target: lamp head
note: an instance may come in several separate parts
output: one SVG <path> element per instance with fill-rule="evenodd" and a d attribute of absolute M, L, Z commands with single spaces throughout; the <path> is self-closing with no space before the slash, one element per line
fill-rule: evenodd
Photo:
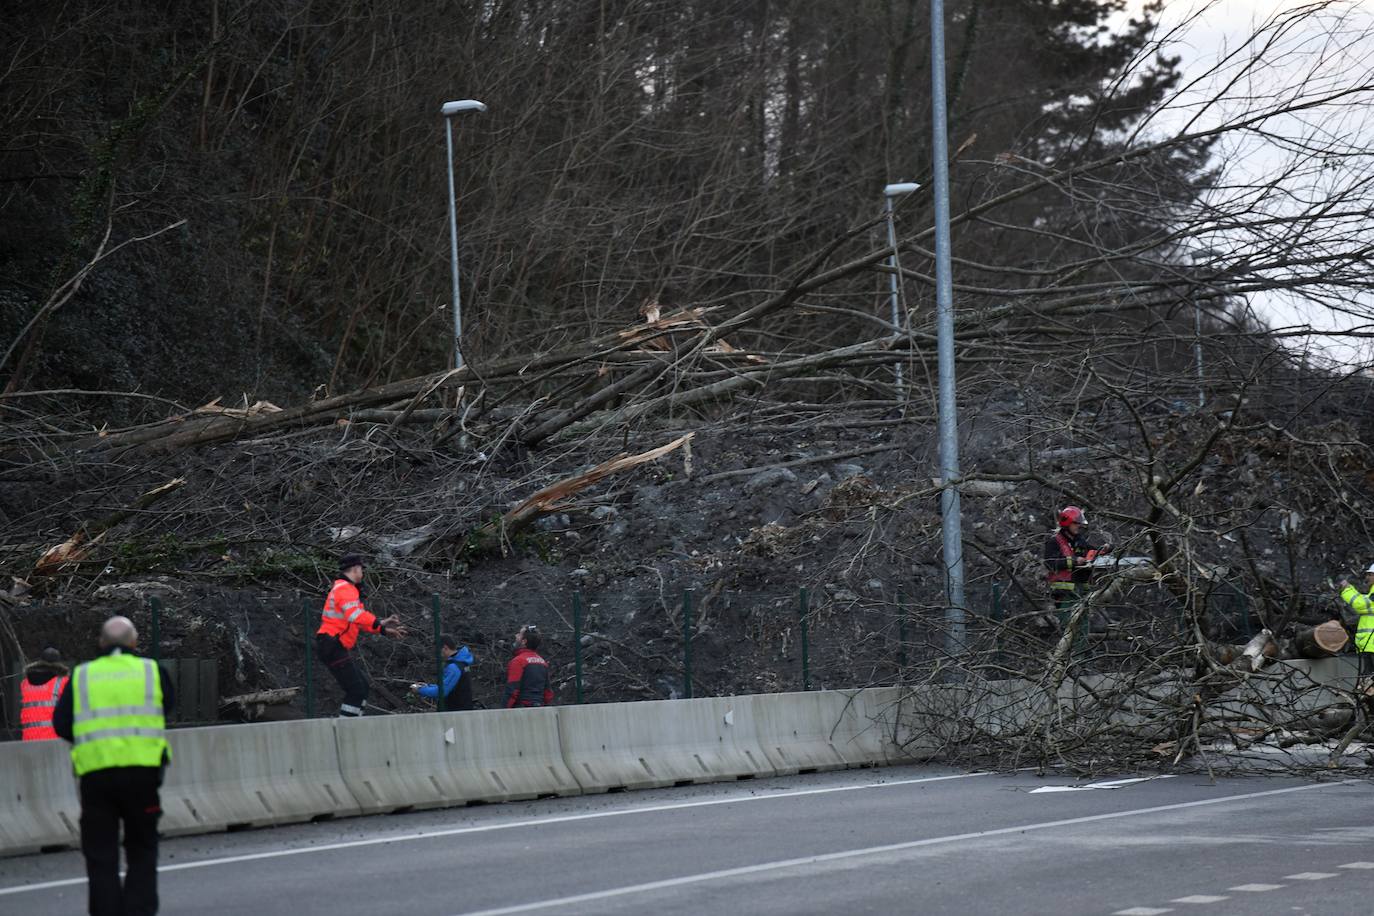
<path fill-rule="evenodd" d="M 918 183 L 910 182 L 896 183 L 885 185 L 883 192 L 886 197 L 894 197 L 901 196 L 912 193 L 918 190 L 920 186 Z"/>
<path fill-rule="evenodd" d="M 471 111 L 484 112 L 488 109 L 485 104 L 477 100 L 469 99 L 444 102 L 441 112 L 446 117 L 461 113 Z"/>

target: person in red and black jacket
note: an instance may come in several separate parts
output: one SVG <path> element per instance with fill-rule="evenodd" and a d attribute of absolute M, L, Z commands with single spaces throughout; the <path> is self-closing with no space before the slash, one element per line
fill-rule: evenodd
<path fill-rule="evenodd" d="M 507 679 L 504 708 L 523 708 L 549 706 L 554 702 L 548 663 L 537 651 L 542 641 L 536 626 L 527 624 L 516 633 L 513 645 L 516 651 L 507 668 Z"/>
<path fill-rule="evenodd" d="M 1057 531 L 1047 537 L 1044 545 L 1043 560 L 1046 571 L 1046 578 L 1056 609 L 1064 610 L 1084 595 L 1093 577 L 1092 563 L 1099 554 L 1111 553 L 1111 545 L 1095 546 L 1090 544 L 1086 533 L 1087 519 L 1083 510 L 1075 506 L 1067 506 L 1059 512 Z"/>

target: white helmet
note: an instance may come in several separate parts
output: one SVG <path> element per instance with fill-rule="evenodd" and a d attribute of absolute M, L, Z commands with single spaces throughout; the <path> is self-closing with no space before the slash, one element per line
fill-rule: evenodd
<path fill-rule="evenodd" d="M 1374 574 L 1374 563 L 1370 563 L 1372 564 L 1367 568 L 1366 573 L 1369 574 Z"/>

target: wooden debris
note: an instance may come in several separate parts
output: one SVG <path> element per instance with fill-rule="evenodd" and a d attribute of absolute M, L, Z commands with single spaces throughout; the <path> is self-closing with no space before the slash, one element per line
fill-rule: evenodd
<path fill-rule="evenodd" d="M 301 687 L 287 687 L 254 692 L 222 699 L 218 707 L 218 717 L 223 720 L 248 722 L 257 721 L 266 717 L 269 707 L 285 705 L 291 703 L 300 692 Z"/>
<path fill-rule="evenodd" d="M 1244 665 L 1247 661 L 1251 671 L 1258 671 L 1267 661 L 1278 657 L 1279 647 L 1270 630 L 1264 628 L 1245 645 L 1235 663 Z"/>
<path fill-rule="evenodd" d="M 127 507 L 102 519 L 84 524 L 65 541 L 46 550 L 35 566 L 33 575 L 39 577 L 52 575 L 68 565 L 80 562 L 87 556 L 91 547 L 99 543 L 108 531 L 141 510 L 182 486 L 185 482 L 185 478 L 176 478 L 143 494 Z"/>

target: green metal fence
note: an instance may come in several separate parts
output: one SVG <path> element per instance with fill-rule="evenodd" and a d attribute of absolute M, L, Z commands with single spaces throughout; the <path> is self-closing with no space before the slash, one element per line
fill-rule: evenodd
<path fill-rule="evenodd" d="M 483 688 L 480 703 L 500 705 L 510 637 L 522 624 L 536 623 L 545 641 L 542 651 L 558 678 L 558 704 L 641 698 L 688 698 L 721 693 L 827 689 L 918 680 L 944 668 L 984 669 L 990 677 L 1037 653 L 1033 627 L 1056 616 L 1037 618 L 1032 598 L 1021 589 L 1009 609 L 1007 581 L 983 581 L 970 589 L 967 658 L 949 659 L 943 632 L 943 610 L 939 605 L 914 601 L 901 590 L 873 589 L 860 593 L 832 585 L 768 593 L 729 592 L 686 585 L 645 593 L 569 591 L 545 594 L 533 602 L 487 597 L 456 602 L 438 596 L 369 595 L 368 604 L 380 617 L 397 613 L 411 633 L 399 643 L 373 636 L 362 639 L 358 656 L 378 694 L 414 712 L 434 706 L 408 692 L 410 680 L 443 682 L 442 636 L 449 631 L 471 646 L 479 661 L 470 673 Z M 314 650 L 321 600 L 307 599 L 300 607 L 300 669 L 290 664 L 277 680 L 302 687 L 295 705 L 305 717 L 333 714 L 339 692 L 331 677 L 321 677 Z M 1244 592 L 1229 586 L 1207 595 L 1207 610 L 1214 618 L 1231 621 L 1243 637 L 1256 627 Z M 152 656 L 161 657 L 165 608 L 158 598 L 148 601 Z M 1090 645 L 1085 627 L 1074 647 L 1074 664 L 1085 664 L 1102 655 L 1103 638 L 1096 634 Z"/>

